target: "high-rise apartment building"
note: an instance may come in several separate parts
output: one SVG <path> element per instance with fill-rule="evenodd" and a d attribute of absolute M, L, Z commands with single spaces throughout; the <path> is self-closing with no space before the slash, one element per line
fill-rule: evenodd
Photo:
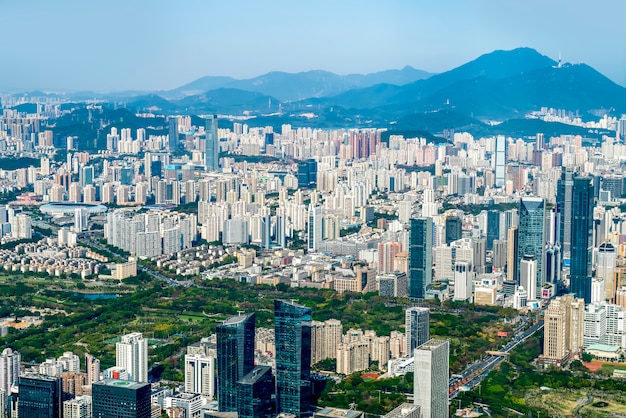
<path fill-rule="evenodd" d="M 535 197 L 523 197 L 520 201 L 520 217 L 519 222 L 517 268 L 519 279 L 520 267 L 520 262 L 526 256 L 533 256 L 536 263 L 536 286 L 535 288 L 536 298 L 542 297 L 539 293 L 544 282 L 542 273 L 544 245 L 544 233 L 545 203 L 544 199 Z"/>
<path fill-rule="evenodd" d="M 18 416 L 32 418 L 62 418 L 62 398 L 61 379 L 56 377 L 33 375 L 19 377 Z"/>
<path fill-rule="evenodd" d="M 3 394 L 4 400 L 6 403 L 6 398 L 11 392 L 11 386 L 17 384 L 19 376 L 19 372 L 21 356 L 19 352 L 14 351 L 10 348 L 4 349 L 0 358 L 0 389 Z"/>
<path fill-rule="evenodd" d="M 335 319 L 330 319 L 324 322 L 312 321 L 311 328 L 311 364 L 315 364 L 318 362 L 328 358 L 336 358 L 337 354 L 337 348 L 342 341 L 343 329 L 341 322 Z"/>
<path fill-rule="evenodd" d="M 583 346 L 585 307 L 584 299 L 574 297 L 572 294 L 554 298 L 548 306 L 544 315 L 544 347 L 541 361 L 545 363 L 560 365 L 564 364 L 572 355 L 581 351 Z"/>
<path fill-rule="evenodd" d="M 277 413 L 289 413 L 299 417 L 308 415 L 311 395 L 310 369 L 311 349 L 311 309 L 295 303 L 281 300 L 276 300 L 274 305 L 275 311 L 276 382 Z"/>
<path fill-rule="evenodd" d="M 142 333 L 136 332 L 122 336 L 121 341 L 116 344 L 116 366 L 124 369 L 128 372 L 129 380 L 137 382 L 148 382 L 148 361 L 147 340 L 143 338 Z"/>
<path fill-rule="evenodd" d="M 309 252 L 313 252 L 317 251 L 319 247 L 322 240 L 322 210 L 321 206 L 310 204 L 308 209 L 307 236 L 307 248 Z"/>
<path fill-rule="evenodd" d="M 85 366 L 87 377 L 87 384 L 90 385 L 100 380 L 100 360 L 96 358 L 92 355 L 87 353 L 85 356 Z"/>
<path fill-rule="evenodd" d="M 408 262 L 409 266 L 408 283 L 408 291 L 410 299 L 424 299 L 426 294 L 426 288 L 432 281 L 432 271 L 433 223 L 432 218 L 416 218 L 410 220 Z"/>
<path fill-rule="evenodd" d="M 88 395 L 83 395 L 67 401 L 63 402 L 63 418 L 92 418 L 92 397 Z"/>
<path fill-rule="evenodd" d="M 215 373 L 215 357 L 198 354 L 187 354 L 185 357 L 185 392 L 203 395 L 209 399 L 213 399 L 216 393 L 215 388 L 215 382 L 216 378 Z"/>
<path fill-rule="evenodd" d="M 406 353 L 413 353 L 416 348 L 427 342 L 430 338 L 429 323 L 430 313 L 430 309 L 425 307 L 410 307 L 405 312 L 405 324 L 406 346 Z"/>
<path fill-rule="evenodd" d="M 151 385 L 148 383 L 142 383 L 110 379 L 106 379 L 92 384 L 92 398 L 93 418 L 151 418 Z"/>
<path fill-rule="evenodd" d="M 415 361 L 414 366 L 414 403 L 421 408 L 423 418 L 447 418 L 449 415 L 448 394 L 449 386 L 449 342 L 446 340 L 441 340 L 431 339 L 424 344 L 417 348 L 414 352 Z"/>
<path fill-rule="evenodd" d="M 237 382 L 251 371 L 254 366 L 255 313 L 233 316 L 220 324 L 216 329 L 217 343 L 218 399 L 219 412 L 237 412 Z"/>

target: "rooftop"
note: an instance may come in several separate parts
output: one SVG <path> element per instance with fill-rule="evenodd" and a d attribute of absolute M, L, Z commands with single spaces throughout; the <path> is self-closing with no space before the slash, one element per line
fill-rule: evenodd
<path fill-rule="evenodd" d="M 129 381 L 114 379 L 106 379 L 93 383 L 94 387 L 96 385 L 102 386 L 117 387 L 129 389 L 138 389 L 151 384 L 147 383 L 142 383 L 133 381 Z"/>

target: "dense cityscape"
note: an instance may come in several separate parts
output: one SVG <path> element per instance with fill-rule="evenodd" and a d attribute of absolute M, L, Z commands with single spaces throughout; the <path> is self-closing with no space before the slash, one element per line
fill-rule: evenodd
<path fill-rule="evenodd" d="M 370 418 L 527 417 L 626 418 L 626 69 L 625 27 L 606 18 L 626 14 L 626 3 L 597 1 L 593 13 L 577 2 L 498 1 L 391 2 L 170 2 L 166 0 L 87 2 L 0 2 L 5 38 L 0 69 L 0 418 Z"/>

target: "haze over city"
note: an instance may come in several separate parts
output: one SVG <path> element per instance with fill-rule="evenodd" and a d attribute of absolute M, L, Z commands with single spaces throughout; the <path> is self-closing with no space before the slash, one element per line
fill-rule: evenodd
<path fill-rule="evenodd" d="M 541 1 L 505 2 L 492 0 L 425 2 L 324 1 L 308 2 L 277 1 L 257 2 L 233 1 L 132 1 L 85 2 L 76 0 L 46 1 L 1 2 L 0 13 L 3 18 L 3 64 L 0 68 L 0 89 L 13 91 L 30 89 L 149 90 L 171 89 L 206 75 L 223 75 L 238 78 L 248 78 L 272 71 L 296 72 L 321 69 L 341 74 L 374 72 L 408 65 L 434 73 L 446 71 L 491 50 L 529 46 L 546 55 L 574 63 L 585 62 L 621 85 L 626 85 L 626 26 L 619 23 L 619 17 L 626 15 L 626 3 L 619 1 Z"/>

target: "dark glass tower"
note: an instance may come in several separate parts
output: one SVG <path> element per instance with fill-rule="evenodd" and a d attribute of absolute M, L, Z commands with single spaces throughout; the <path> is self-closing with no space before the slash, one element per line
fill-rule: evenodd
<path fill-rule="evenodd" d="M 62 418 L 62 394 L 61 379 L 54 377 L 33 375 L 19 378 L 18 416 L 21 418 Z"/>
<path fill-rule="evenodd" d="M 457 216 L 448 216 L 445 221 L 445 238 L 448 245 L 452 242 L 462 238 L 462 220 Z"/>
<path fill-rule="evenodd" d="M 591 302 L 591 269 L 593 218 L 593 207 L 594 201 L 592 180 L 588 177 L 575 177 L 573 181 L 572 194 L 572 211 L 571 234 L 570 261 L 570 290 L 577 298 L 584 298 L 586 304 Z"/>
<path fill-rule="evenodd" d="M 273 379 L 271 366 L 257 366 L 249 373 L 238 382 L 238 418 L 267 418 L 271 417 L 271 397 L 273 390 Z"/>
<path fill-rule="evenodd" d="M 500 239 L 500 224 L 501 212 L 491 210 L 487 212 L 487 223 L 486 246 L 486 250 L 493 250 L 493 241 Z"/>
<path fill-rule="evenodd" d="M 111 379 L 106 379 L 92 384 L 92 404 L 93 418 L 151 418 L 151 387 L 150 383 L 141 383 L 130 381 Z"/>
<path fill-rule="evenodd" d="M 561 249 L 566 259 L 570 256 L 571 237 L 572 225 L 572 197 L 575 172 L 575 168 L 567 167 L 563 167 L 562 170 L 561 177 L 557 184 L 557 206 L 560 213 L 559 228 L 559 234 Z"/>
<path fill-rule="evenodd" d="M 218 407 L 220 412 L 237 412 L 237 382 L 254 369 L 255 313 L 232 316 L 216 328 L 217 342 L 217 367 L 218 389 Z"/>
<path fill-rule="evenodd" d="M 292 302 L 276 300 L 274 305 L 275 309 L 276 384 L 277 413 L 290 413 L 300 417 L 308 415 L 309 411 L 311 393 L 310 370 L 311 348 L 311 309 Z"/>
<path fill-rule="evenodd" d="M 219 153 L 220 151 L 219 140 L 217 136 L 218 126 L 218 120 L 216 115 L 211 115 L 206 118 L 205 135 L 205 171 L 217 171 L 219 168 Z"/>
<path fill-rule="evenodd" d="M 425 299 L 426 288 L 432 281 L 432 269 L 433 223 L 431 218 L 417 218 L 410 220 L 408 260 L 409 273 L 408 278 L 408 291 L 410 299 Z"/>
<path fill-rule="evenodd" d="M 178 145 L 178 119 L 172 115 L 169 120 L 168 145 L 169 150 L 172 151 L 176 150 Z"/>
<path fill-rule="evenodd" d="M 525 197 L 520 200 L 519 220 L 518 243 L 518 252 L 517 263 L 526 256 L 533 256 L 537 263 L 536 290 L 540 293 L 543 283 L 543 274 L 542 270 L 543 264 L 544 240 L 545 204 L 543 198 L 531 197 Z M 519 282 L 519 265 L 517 277 Z M 542 296 L 539 293 L 538 297 Z"/>

